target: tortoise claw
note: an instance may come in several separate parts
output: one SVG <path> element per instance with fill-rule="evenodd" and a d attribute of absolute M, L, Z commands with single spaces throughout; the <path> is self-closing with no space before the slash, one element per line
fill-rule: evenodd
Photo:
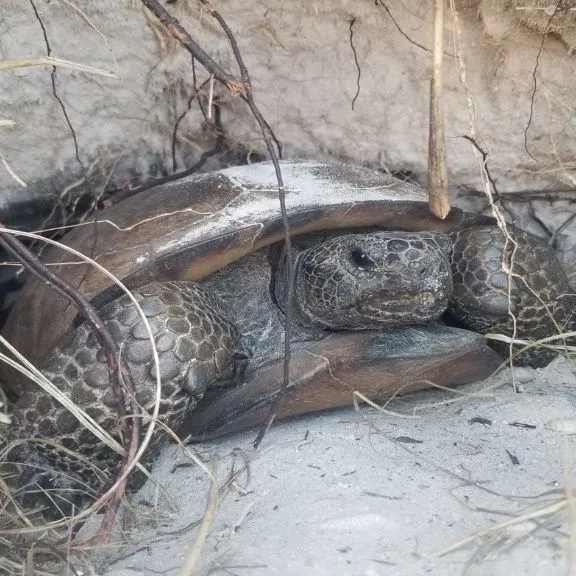
<path fill-rule="evenodd" d="M 88 497 L 86 487 L 70 478 L 66 478 L 57 472 L 46 468 L 42 469 L 29 466 L 20 476 L 17 497 L 18 501 L 26 508 L 42 507 L 46 516 L 53 519 L 58 519 L 70 516 L 84 505 Z"/>

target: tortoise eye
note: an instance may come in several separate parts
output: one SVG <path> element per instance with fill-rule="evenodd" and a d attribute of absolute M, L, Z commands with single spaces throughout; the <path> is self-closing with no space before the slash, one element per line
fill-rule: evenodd
<path fill-rule="evenodd" d="M 353 249 L 350 253 L 349 257 L 351 262 L 360 270 L 370 270 L 375 268 L 376 264 L 373 259 L 360 249 Z"/>

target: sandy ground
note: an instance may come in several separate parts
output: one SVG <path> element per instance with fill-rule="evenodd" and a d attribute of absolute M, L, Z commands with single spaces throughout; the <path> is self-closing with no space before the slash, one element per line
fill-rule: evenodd
<path fill-rule="evenodd" d="M 194 447 L 207 464 L 218 454 L 218 481 L 224 487 L 233 469 L 237 474 L 224 490 L 200 561 L 200 574 L 416 575 L 421 574 L 456 575 L 567 574 L 570 548 L 570 517 L 565 508 L 555 514 L 543 512 L 534 521 L 525 521 L 497 530 L 499 524 L 563 501 L 566 478 L 574 477 L 572 457 L 576 427 L 576 361 L 558 360 L 544 370 L 515 370 L 516 393 L 508 370 L 495 382 L 459 388 L 463 395 L 431 390 L 397 399 L 386 408 L 404 416 L 386 415 L 371 408 L 345 409 L 274 425 L 257 453 L 253 451 L 254 430 Z M 167 447 L 153 469 L 157 485 L 150 482 L 133 498 L 133 510 L 123 516 L 124 545 L 120 550 L 101 550 L 96 557 L 100 575 L 113 576 L 140 574 L 177 575 L 195 539 L 197 521 L 202 518 L 209 486 L 208 476 L 189 460 L 177 446 Z M 438 555 L 460 540 L 475 534 L 480 537 L 454 552 Z"/>

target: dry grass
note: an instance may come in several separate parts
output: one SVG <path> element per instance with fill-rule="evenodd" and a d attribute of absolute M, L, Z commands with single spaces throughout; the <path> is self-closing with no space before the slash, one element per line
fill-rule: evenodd
<path fill-rule="evenodd" d="M 26 58 L 6 60 L 0 60 L 0 72 L 27 67 L 44 66 L 52 66 L 72 70 L 78 72 L 101 76 L 119 81 L 119 77 L 114 73 L 87 65 L 47 56 L 43 56 L 36 58 Z"/>
<path fill-rule="evenodd" d="M 0 478 L 0 552 L 0 568 L 4 568 L 7 574 L 35 573 L 39 574 L 60 573 L 64 566 L 73 573 L 68 563 L 79 562 L 86 566 L 87 556 L 80 554 L 78 548 L 70 539 L 75 526 L 97 512 L 101 505 L 97 503 L 70 518 L 54 522 L 46 522 L 37 510 L 23 510 L 14 499 L 9 474 L 4 478 Z M 96 262 L 82 254 L 56 241 L 44 238 L 34 233 L 13 232 L 18 235 L 37 240 L 59 247 L 79 259 L 90 264 L 107 276 L 130 297 L 146 327 L 152 344 L 156 375 L 156 400 L 153 412 L 143 416 L 148 427 L 137 454 L 129 469 L 125 472 L 124 477 L 132 471 L 135 466 L 148 475 L 147 471 L 138 462 L 149 443 L 156 427 L 162 428 L 165 434 L 180 445 L 185 456 L 206 473 L 211 480 L 211 490 L 205 516 L 192 549 L 186 573 L 190 573 L 197 560 L 217 507 L 218 498 L 213 497 L 218 487 L 215 470 L 211 470 L 187 447 L 182 444 L 176 434 L 158 419 L 161 384 L 158 357 L 150 325 L 133 294 L 111 273 Z M 0 341 L 12 355 L 0 354 L 0 360 L 7 363 L 26 376 L 69 410 L 75 417 L 104 443 L 123 456 L 124 451 L 121 445 L 104 430 L 91 417 L 64 395 L 33 365 L 0 336 Z M 33 573 L 35 560 L 48 563 L 56 572 L 38 570 Z M 0 452 L 0 462 L 5 462 L 7 452 L 15 446 L 13 441 Z M 123 479 L 119 478 L 99 502 L 114 492 L 115 488 Z M 81 454 L 70 453 L 74 457 L 89 463 Z M 64 447 L 51 443 L 56 448 L 68 453 Z M 51 442 L 41 440 L 45 444 Z"/>

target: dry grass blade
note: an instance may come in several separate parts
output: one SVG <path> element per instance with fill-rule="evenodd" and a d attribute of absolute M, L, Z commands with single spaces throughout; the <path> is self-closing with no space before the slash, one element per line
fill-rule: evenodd
<path fill-rule="evenodd" d="M 489 391 L 494 387 L 490 382 L 498 373 L 499 368 L 490 377 L 485 380 L 481 388 L 472 391 L 468 390 L 462 390 L 441 385 L 428 380 L 424 380 L 430 388 L 435 388 L 451 394 L 453 398 L 445 398 L 436 402 L 429 402 L 415 406 L 412 413 L 422 412 L 442 407 L 447 407 L 456 403 L 468 401 L 473 398 L 485 398 L 494 399 L 494 394 Z"/>
<path fill-rule="evenodd" d="M 545 347 L 559 352 L 575 354 L 576 352 L 576 346 L 565 344 L 554 344 L 554 342 L 560 340 L 564 341 L 568 339 L 576 338 L 576 331 L 563 332 L 565 333 L 556 334 L 534 341 L 529 341 L 500 334 L 489 333 L 484 336 L 488 339 L 495 340 L 518 346 L 519 345 L 524 346 L 517 350 L 512 357 L 532 348 L 539 347 Z"/>
<path fill-rule="evenodd" d="M 179 576 L 190 576 L 195 573 L 196 568 L 199 559 L 219 504 L 219 489 L 217 479 L 218 457 L 214 455 L 212 462 L 211 484 L 204 515 L 200 525 L 193 545 L 183 565 L 180 570 Z"/>
<path fill-rule="evenodd" d="M 389 410 L 379 405 L 368 398 L 365 395 L 358 391 L 353 391 L 353 400 L 355 412 L 359 410 L 359 406 L 358 399 L 364 402 L 370 406 L 385 414 L 392 416 L 408 419 L 420 419 L 420 416 L 413 415 L 407 414 L 403 414 Z"/>
<path fill-rule="evenodd" d="M 119 80 L 119 76 L 114 73 L 87 65 L 47 56 L 30 59 L 22 59 L 0 60 L 0 72 L 26 67 L 45 66 L 54 66 L 84 73 L 92 74 L 105 77 L 112 79 Z"/>
<path fill-rule="evenodd" d="M 18 362 L 9 357 L 4 354 L 0 353 L 0 360 L 21 373 L 43 389 L 72 413 L 84 427 L 88 429 L 104 443 L 120 455 L 124 454 L 123 447 L 105 431 L 101 428 L 97 422 L 65 395 L 7 341 L 0 334 L 0 343 L 4 345 L 16 358 Z"/>
<path fill-rule="evenodd" d="M 482 537 L 504 529 L 527 521 L 536 520 L 540 518 L 554 514 L 564 509 L 567 505 L 567 500 L 564 499 L 552 504 L 549 504 L 532 512 L 521 515 L 500 523 L 493 525 L 470 536 L 460 539 L 453 544 L 433 554 L 433 556 L 442 556 L 457 550 L 462 547 Z"/>
<path fill-rule="evenodd" d="M 4 156 L 0 151 L 0 162 L 1 162 L 8 173 L 12 178 L 14 180 L 21 186 L 25 188 L 27 187 L 27 185 L 16 173 L 11 167 L 7 160 L 6 160 Z"/>
<path fill-rule="evenodd" d="M 92 21 L 88 15 L 75 4 L 69 0 L 62 0 L 62 2 L 68 6 L 76 12 L 101 38 L 104 44 L 108 50 L 111 54 L 114 62 L 115 69 L 119 68 L 113 51 L 110 45 L 106 36 Z"/>
<path fill-rule="evenodd" d="M 20 59 L 0 60 L 0 72 L 10 70 L 26 67 L 43 66 L 53 66 L 67 69 L 79 72 L 97 75 L 112 79 L 119 80 L 119 76 L 111 72 L 90 66 L 61 59 L 47 56 L 29 59 L 24 58 Z"/>

